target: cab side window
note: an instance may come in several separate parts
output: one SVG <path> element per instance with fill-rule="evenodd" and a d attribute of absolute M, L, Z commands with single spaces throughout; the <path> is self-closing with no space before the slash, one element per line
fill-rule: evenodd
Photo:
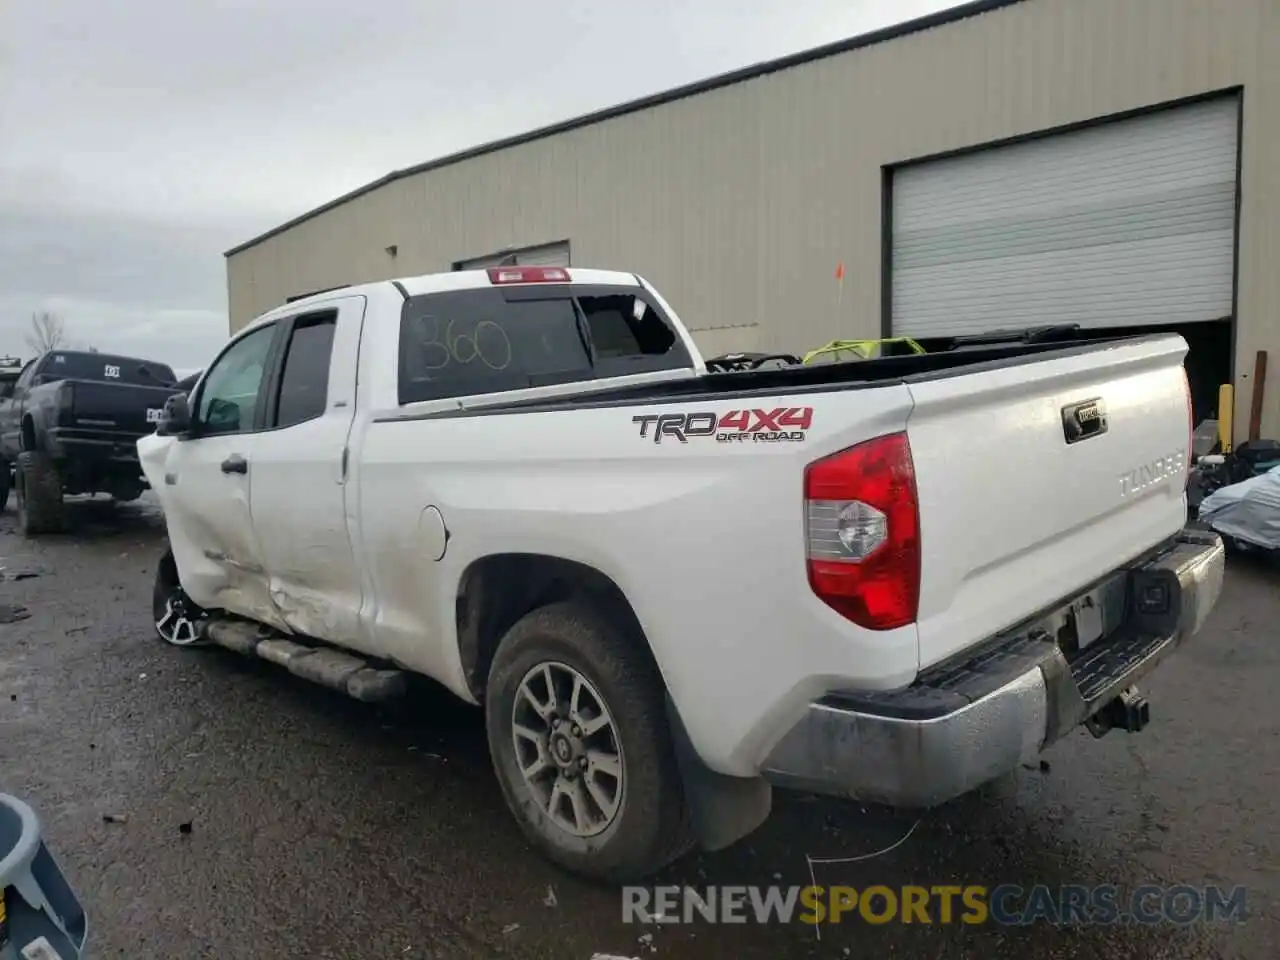
<path fill-rule="evenodd" d="M 321 416 L 326 408 L 330 365 L 337 318 L 334 312 L 299 317 L 294 323 L 291 331 L 280 378 L 274 426 L 281 428 L 298 424 Z"/>
<path fill-rule="evenodd" d="M 224 352 L 209 370 L 200 391 L 196 420 L 200 435 L 226 434 L 251 431 L 254 427 L 254 416 L 276 328 L 273 323 L 256 330 L 236 342 Z"/>

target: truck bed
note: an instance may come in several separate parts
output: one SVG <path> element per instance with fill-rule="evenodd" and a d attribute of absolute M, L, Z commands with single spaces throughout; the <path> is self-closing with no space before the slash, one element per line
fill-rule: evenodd
<path fill-rule="evenodd" d="M 535 528 L 531 542 L 610 573 L 639 610 L 658 657 L 682 660 L 672 691 L 708 739 L 723 703 L 697 705 L 723 663 L 734 662 L 736 696 L 793 707 L 839 677 L 849 688 L 892 689 L 912 681 L 919 670 L 952 657 L 1078 591 L 1176 534 L 1185 522 L 1184 489 L 1189 432 L 1182 337 L 1159 335 L 1068 344 L 1005 344 L 970 350 L 807 368 L 719 374 L 528 400 L 474 399 L 442 411 L 380 410 L 352 448 L 360 463 L 360 515 L 368 562 L 387 585 L 403 579 L 381 568 L 381 546 L 417 524 L 420 499 L 403 497 L 408 478 L 429 477 L 431 496 L 451 524 L 450 563 L 491 548 L 490 532 Z M 919 563 L 915 622 L 895 629 L 865 630 L 843 622 L 813 595 L 805 570 L 804 477 L 813 464 L 880 436 L 906 434 L 914 471 Z M 742 759 L 721 771 L 748 769 L 753 740 L 723 723 L 724 739 L 698 744 L 710 754 Z M 1099 399 L 1107 429 L 1072 443 L 1064 413 L 1087 410 Z M 690 642 L 688 610 L 717 611 L 698 622 L 699 672 L 675 651 Z M 416 641 L 407 631 L 396 653 L 411 657 Z M 660 558 L 678 544 L 679 564 L 649 556 L 660 547 Z M 729 564 L 733 576 L 700 576 Z"/>
<path fill-rule="evenodd" d="M 425 413 L 396 413 L 379 419 L 392 420 L 454 417 L 465 414 L 535 412 L 653 403 L 677 403 L 685 401 L 726 399 L 876 387 L 894 383 L 910 383 L 984 371 L 1007 366 L 1092 353 L 1125 344 L 1142 344 L 1168 335 L 1078 340 L 1068 343 L 1009 343 L 970 349 L 802 367 L 721 373 L 620 387 L 583 386 L 580 390 L 549 398 L 469 401 L 457 407 Z"/>

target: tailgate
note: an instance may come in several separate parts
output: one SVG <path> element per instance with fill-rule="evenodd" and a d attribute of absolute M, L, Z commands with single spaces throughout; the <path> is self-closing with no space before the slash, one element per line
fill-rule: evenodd
<path fill-rule="evenodd" d="M 139 436 L 152 432 L 161 415 L 165 401 L 179 390 L 175 387 L 154 386 L 81 380 L 62 381 L 62 390 L 71 390 L 70 420 L 64 416 L 63 423 L 67 426 L 109 430 Z"/>
<path fill-rule="evenodd" d="M 917 480 L 922 548 L 921 589 L 918 618 L 921 667 L 929 666 L 1054 604 L 1175 534 L 1186 522 L 1184 494 L 1188 466 L 1190 414 L 1182 363 L 1187 347 L 1180 336 L 1162 336 L 1089 347 L 1039 360 L 1022 360 L 910 382 L 915 405 L 907 425 Z"/>

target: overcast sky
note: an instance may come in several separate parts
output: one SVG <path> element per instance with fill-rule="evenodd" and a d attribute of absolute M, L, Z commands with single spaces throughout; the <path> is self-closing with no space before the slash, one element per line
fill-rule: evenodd
<path fill-rule="evenodd" d="M 558 3 L 458 0 L 0 0 L 0 353 L 31 354 L 22 339 L 34 310 L 61 314 L 73 344 L 93 344 L 103 351 L 140 354 L 189 370 L 205 364 L 227 333 L 224 250 L 388 171 L 744 65 L 828 42 L 955 5 L 945 0 L 569 0 Z"/>

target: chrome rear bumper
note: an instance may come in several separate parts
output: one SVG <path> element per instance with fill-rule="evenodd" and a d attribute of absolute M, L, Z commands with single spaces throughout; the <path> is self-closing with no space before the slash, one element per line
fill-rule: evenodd
<path fill-rule="evenodd" d="M 889 693 L 836 692 L 811 705 L 802 719 L 782 738 L 764 763 L 764 775 L 778 785 L 909 807 L 930 807 L 947 801 L 1010 771 L 1095 714 L 1121 692 L 1151 671 L 1187 638 L 1200 630 L 1221 593 L 1225 564 L 1223 545 L 1216 533 L 1186 529 L 1166 550 L 1138 565 L 1118 570 L 1083 594 L 1099 600 L 1108 632 L 1083 650 L 1073 650 L 1074 619 L 1068 614 L 1077 598 L 953 661 L 927 669 L 908 689 Z"/>

